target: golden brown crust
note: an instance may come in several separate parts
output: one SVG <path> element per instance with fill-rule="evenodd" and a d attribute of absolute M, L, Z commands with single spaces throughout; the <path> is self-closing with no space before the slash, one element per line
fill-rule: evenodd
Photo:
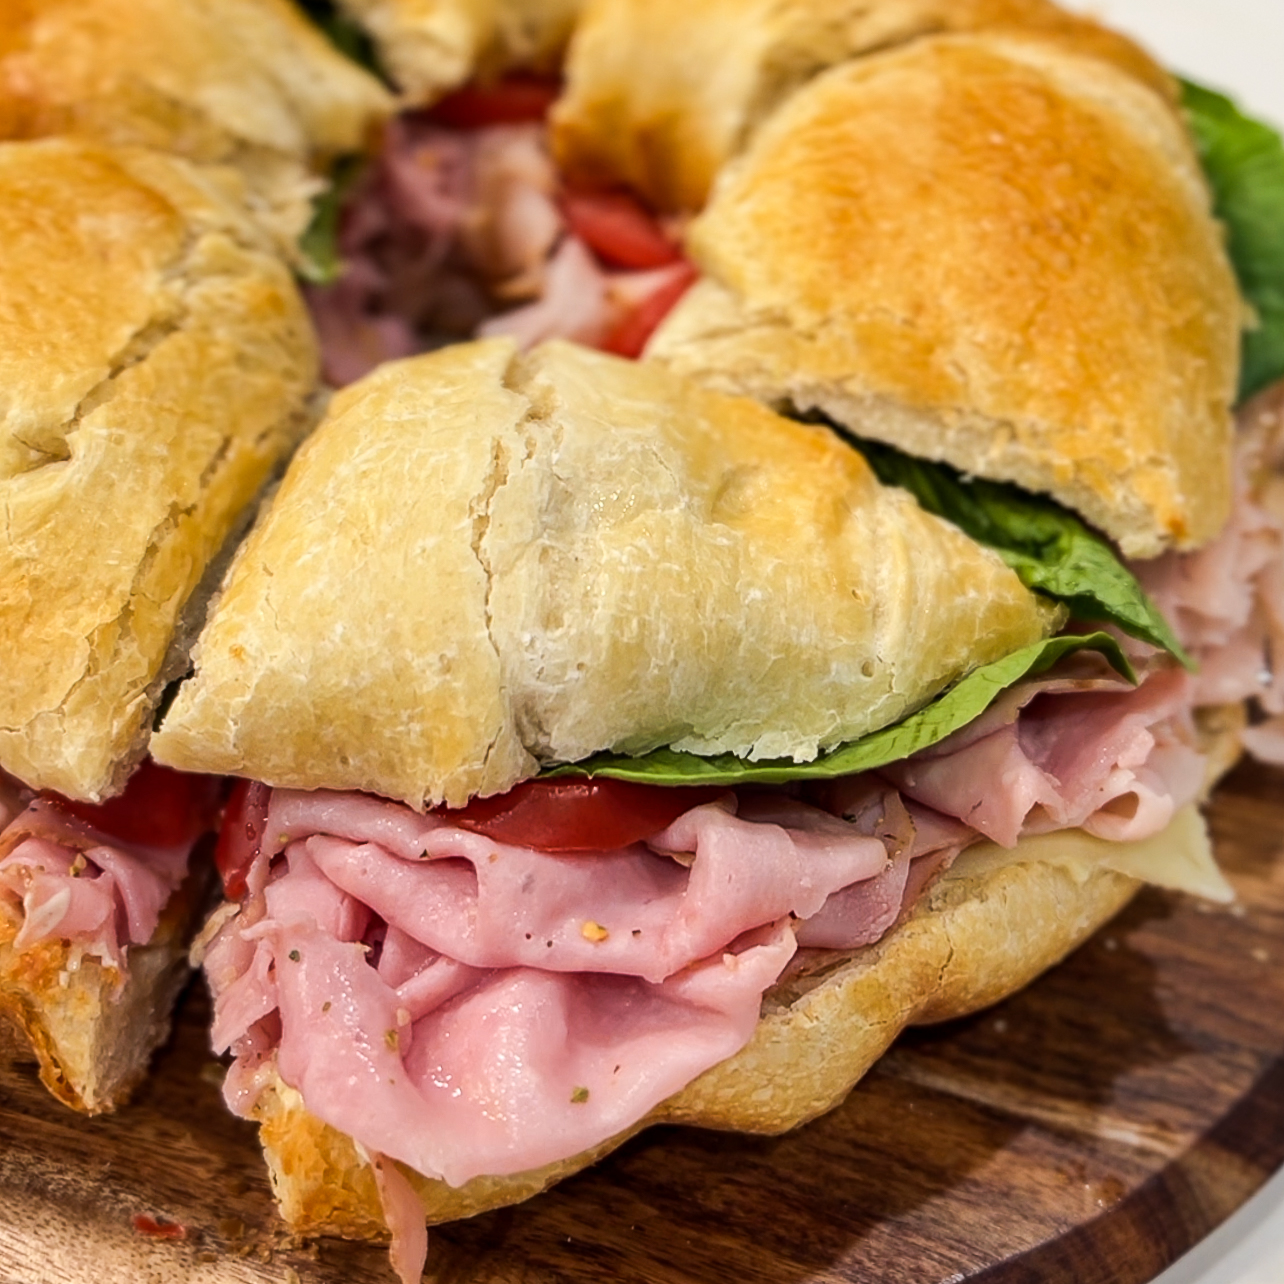
<path fill-rule="evenodd" d="M 0 0 L 0 140 L 78 134 L 115 144 L 145 145 L 179 153 L 197 161 L 238 166 L 264 216 L 286 242 L 306 227 L 314 175 L 333 155 L 360 149 L 391 107 L 390 97 L 372 77 L 338 53 L 289 0 L 221 0 L 216 6 L 196 0 Z"/>
<path fill-rule="evenodd" d="M 554 143 L 562 169 L 573 181 L 593 185 L 628 184 L 662 210 L 697 210 L 704 204 L 718 170 L 741 150 L 751 133 L 793 91 L 826 67 L 930 35 L 978 31 L 1038 33 L 1041 39 L 1114 64 L 1173 104 L 1177 93 L 1171 77 L 1131 41 L 1087 19 L 1066 13 L 1047 0 L 884 0 L 855 4 L 850 0 L 679 0 L 589 0 L 577 27 L 567 62 L 567 88 L 554 113 Z"/>
<path fill-rule="evenodd" d="M 648 354 L 726 390 L 826 413 L 854 431 L 975 473 L 1051 494 L 1112 535 L 1131 556 L 1197 546 L 1222 528 L 1230 501 L 1231 405 L 1236 386 L 1241 305 L 1197 161 L 1180 124 L 1158 97 L 1109 64 L 1029 41 L 988 36 L 934 38 L 836 69 L 811 82 L 763 127 L 750 150 L 724 173 L 713 201 L 691 228 L 689 245 L 707 277 L 677 306 L 654 339 Z"/>
<path fill-rule="evenodd" d="M 383 62 L 409 105 L 429 104 L 473 77 L 486 81 L 516 68 L 551 74 L 558 66 L 583 0 L 340 0 L 343 8 L 370 31 Z"/>
<path fill-rule="evenodd" d="M 0 238 L 6 257 L 0 280 L 0 376 L 6 411 L 0 438 L 0 481 L 7 523 L 0 544 L 0 633 L 6 660 L 0 675 L 0 766 L 31 785 L 95 800 L 115 788 L 142 753 L 171 641 L 194 589 L 246 506 L 305 427 L 305 406 L 318 372 L 315 344 L 297 288 L 261 232 L 194 168 L 156 153 L 49 140 L 0 145 Z"/>
<path fill-rule="evenodd" d="M 151 1055 L 168 1034 L 173 1004 L 189 973 L 186 943 L 205 898 L 207 871 L 194 871 L 167 904 L 150 943 L 127 950 L 125 975 L 64 941 L 50 940 L 19 952 L 12 944 L 21 922 L 15 909 L 0 903 L 0 1048 L 21 1059 L 34 1053 L 42 1082 L 58 1100 L 86 1115 L 118 1109 L 145 1075 Z"/>
<path fill-rule="evenodd" d="M 269 513 L 242 550 L 196 653 L 197 675 L 182 689 L 152 745 L 155 757 L 179 768 L 249 775 L 279 785 L 362 789 L 415 804 L 503 791 L 543 762 L 578 761 L 601 749 L 640 753 L 663 744 L 698 752 L 801 759 L 897 720 L 968 670 L 1038 639 L 1060 623 L 1056 611 L 1025 590 L 996 556 L 918 508 L 906 492 L 880 486 L 861 457 L 827 430 L 785 421 L 749 399 L 722 397 L 659 369 L 556 343 L 516 361 L 509 343 L 491 340 L 388 366 L 336 397 L 329 416 L 296 459 Z"/>
<path fill-rule="evenodd" d="M 455 1189 L 403 1169 L 421 1196 L 430 1222 L 448 1221 L 527 1198 L 592 1163 L 650 1123 L 671 1123 L 747 1132 L 778 1133 L 799 1125 L 836 1106 L 907 1025 L 947 1020 L 989 1005 L 1024 986 L 1086 939 L 1129 901 L 1140 883 L 1105 868 L 1088 872 L 1044 862 L 1007 864 L 973 878 L 964 871 L 941 878 L 909 919 L 876 945 L 849 955 L 825 955 L 810 972 L 769 991 L 754 1039 L 738 1055 L 713 1068 L 628 1131 L 587 1152 L 534 1171 L 503 1178 L 481 1177 Z M 372 1172 L 349 1139 L 310 1115 L 298 1093 L 276 1079 L 263 1093 L 255 1112 L 282 1215 L 296 1232 L 366 1239 L 387 1238 Z"/>

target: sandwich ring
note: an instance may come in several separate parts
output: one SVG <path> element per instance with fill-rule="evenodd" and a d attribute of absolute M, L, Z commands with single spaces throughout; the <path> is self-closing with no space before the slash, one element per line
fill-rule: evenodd
<path fill-rule="evenodd" d="M 1240 409 L 1242 296 L 1174 81 L 1131 41 L 1041 0 L 900 0 L 857 6 L 590 0 L 312 5 L 341 42 L 380 61 L 386 81 L 345 56 L 288 0 L 228 0 L 216 18 L 195 0 L 4 0 L 0 71 L 0 355 L 5 371 L 3 623 L 16 661 L 0 683 L 0 1004 L 22 1027 L 56 1096 L 90 1113 L 120 1105 L 164 1034 L 201 881 L 198 843 L 224 819 L 217 857 L 228 898 L 199 937 L 233 1109 L 257 1120 L 280 1210 L 294 1231 L 393 1240 L 393 1267 L 408 1281 L 423 1271 L 424 1225 L 527 1198 L 656 1121 L 773 1134 L 831 1110 L 908 1024 L 950 1019 L 1000 1000 L 1064 957 L 1150 881 L 1225 898 L 1197 805 L 1245 744 L 1281 761 L 1284 523 L 1268 504 L 1282 448 L 1268 400 Z M 454 1055 L 470 1005 L 526 1058 L 526 1079 Z M 630 1035 L 590 1058 L 583 1031 L 617 992 L 646 1017 Z M 585 861 L 648 890 L 607 910 L 587 877 L 518 899 Z M 497 1016 L 526 1004 L 565 1026 L 565 1062 Z M 611 812 L 646 816 L 612 846 L 584 810 L 591 775 Z M 653 1064 L 661 1015 L 693 1039 L 672 1069 Z M 746 907 L 753 842 L 775 862 L 759 906 Z M 525 846 L 504 816 L 534 805 L 547 832 Z M 1243 569 L 1224 611 L 1204 591 L 1227 566 Z M 701 787 L 671 816 L 655 782 Z M 537 1139 L 520 1102 L 577 1141 Z M 191 782 L 208 775 L 241 779 L 230 799 Z M 1004 772 L 1027 792 L 1013 802 L 989 787 Z M 367 1075 L 359 1110 L 337 1080 Z M 1071 740 L 1099 750 L 1082 778 Z M 435 1083 L 480 1113 L 456 1117 Z M 724 858 L 723 900 L 702 897 Z"/>

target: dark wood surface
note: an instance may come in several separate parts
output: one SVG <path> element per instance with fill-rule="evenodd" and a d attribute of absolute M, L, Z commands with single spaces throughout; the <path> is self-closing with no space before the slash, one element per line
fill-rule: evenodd
<path fill-rule="evenodd" d="M 1222 785 L 1211 813 L 1218 852 L 1242 899 L 1229 909 L 1147 891 L 1096 939 L 1026 992 L 976 1018 L 908 1035 L 838 1111 L 797 1133 L 768 1141 L 664 1128 L 644 1134 L 598 1168 L 530 1203 L 432 1232 L 428 1277 L 443 1284 L 842 1282 L 846 1284 L 1138 1284 L 1150 1280 L 1245 1201 L 1284 1160 L 1284 774 L 1246 764 Z M 204 995 L 193 988 L 153 1080 L 133 1107 L 113 1119 L 85 1122 L 55 1106 L 24 1066 L 0 1067 L 0 1280 L 5 1284 L 203 1283 L 385 1284 L 392 1279 L 383 1250 L 331 1242 L 293 1243 L 275 1219 L 252 1128 L 224 1113 L 206 1043 Z M 138 1214 L 180 1224 L 182 1239 L 154 1239 L 135 1228 Z"/>

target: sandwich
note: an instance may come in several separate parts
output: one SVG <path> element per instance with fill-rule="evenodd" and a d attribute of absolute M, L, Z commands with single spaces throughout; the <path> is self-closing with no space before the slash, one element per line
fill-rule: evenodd
<path fill-rule="evenodd" d="M 183 562 L 158 665 L 92 656 L 78 693 L 145 670 L 123 697 L 130 735 L 61 735 L 45 762 L 0 758 L 20 842 L 68 841 L 0 867 L 10 951 L 8 999 L 59 1087 L 73 1078 L 64 1033 L 124 1015 L 110 1089 L 75 1087 L 69 1100 L 100 1109 L 140 1066 L 162 1024 L 182 922 L 200 897 L 185 854 L 225 811 L 216 857 L 228 897 L 196 949 L 216 996 L 215 1042 L 235 1057 L 225 1090 L 234 1109 L 258 1121 L 284 1217 L 296 1230 L 393 1240 L 394 1265 L 416 1278 L 425 1225 L 525 1198 L 659 1120 L 779 1132 L 838 1102 L 907 1022 L 942 1020 L 996 1000 L 1062 957 L 1147 882 L 1225 899 L 1195 804 L 1243 741 L 1270 753 L 1275 724 L 1243 729 L 1243 699 L 1281 709 L 1280 520 L 1272 514 L 1269 405 L 1235 442 L 1229 429 L 1244 312 L 1179 111 L 1177 86 L 1129 43 L 1046 5 L 866 5 L 830 42 L 812 9 L 783 17 L 746 9 L 731 33 L 753 45 L 710 130 L 698 92 L 669 161 L 614 171 L 591 139 L 648 133 L 642 118 L 584 109 L 598 63 L 589 17 L 570 52 L 568 95 L 554 113 L 560 180 L 543 148 L 547 86 L 504 81 L 440 96 L 426 114 L 400 118 L 343 219 L 359 345 L 312 290 L 313 317 L 332 353 L 363 348 L 361 366 L 479 330 L 527 342 L 564 333 L 634 355 L 669 306 L 648 362 L 631 366 L 554 342 L 525 356 L 495 338 L 385 367 L 339 396 L 236 557 L 182 688 L 166 714 L 157 711 L 236 519 L 208 531 L 198 556 L 147 549 L 133 565 Z M 201 263 L 251 260 L 266 275 L 267 333 L 211 285 L 142 326 L 107 388 L 77 400 L 87 423 L 201 310 L 185 302 L 212 294 L 228 307 L 200 350 L 203 408 L 280 459 L 301 434 L 312 341 L 260 235 L 198 221 L 186 245 Z M 86 870 L 98 889 L 129 862 L 161 865 L 180 881 L 148 930 L 128 899 L 94 949 L 63 937 Z M 938 101 L 984 162 L 898 206 Z M 70 143 L 41 146 L 108 158 L 177 202 L 156 174 L 221 206 L 230 182 L 179 163 Z M 1020 111 L 988 154 L 996 103 L 1035 104 L 1100 147 L 1037 147 Z M 664 57 L 696 48 L 708 7 L 646 28 L 660 88 Z M 11 442 L 15 480 L 79 458 L 25 425 Z M 385 58 L 411 49 L 407 8 L 349 5 L 380 35 Z M 863 183 L 876 218 L 860 229 L 815 174 Z M 832 124 L 846 112 L 894 136 L 872 163 Z M 75 993 L 96 975 L 98 1006 L 32 1017 L 30 994 Z M 218 141 L 253 189 L 277 143 Z M 174 800 L 173 828 L 142 828 L 136 799 Z M 101 802 L 125 783 L 154 715 L 163 719 L 123 804 Z M 19 726 L 6 750 L 38 756 L 42 710 Z M 1053 200 L 1000 202 L 1016 172 Z M 388 190 L 419 201 L 403 217 L 377 212 Z M 65 754 L 97 748 L 102 762 L 74 776 Z M 112 643 L 152 591 L 96 635 Z M 689 212 L 713 198 L 690 230 L 654 210 Z M 1231 591 L 1229 611 L 1209 610 L 1207 582 Z M 996 225 L 1006 259 L 973 252 Z M 227 507 L 244 509 L 272 462 Z M 152 297 L 134 285 L 109 291 L 120 302 Z M 215 451 L 203 484 L 240 450 Z M 214 775 L 240 778 L 225 806 Z"/>
<path fill-rule="evenodd" d="M 326 171 L 337 157 L 364 149 L 391 109 L 391 97 L 377 79 L 337 51 L 289 0 L 227 0 L 216 7 L 190 0 L 148 0 L 140 4 L 115 0 L 4 0 L 0 7 L 0 139 L 18 140 L 74 134 L 117 145 L 143 146 L 178 154 L 201 164 L 225 167 L 259 220 L 274 233 L 281 247 L 291 253 L 311 216 L 311 198 L 322 188 Z"/>
<path fill-rule="evenodd" d="M 235 1055 L 224 1090 L 232 1109 L 257 1120 L 282 1212 L 294 1230 L 393 1240 L 393 1266 L 409 1281 L 423 1269 L 424 1225 L 526 1198 L 657 1120 L 769 1133 L 794 1126 L 834 1106 L 907 1022 L 959 1015 L 1025 984 L 1118 910 L 1144 880 L 1225 898 L 1195 806 L 1226 746 L 1190 715 L 1190 675 L 1166 653 L 1133 667 L 1110 632 L 1065 632 L 1066 606 L 1026 587 L 1001 558 L 878 479 L 862 456 L 823 426 L 802 425 L 662 370 L 554 342 L 521 356 L 508 340 L 488 340 L 388 365 L 338 394 L 234 561 L 194 655 L 195 666 L 152 740 L 156 759 L 179 769 L 241 776 L 217 855 L 230 901 L 212 917 L 198 948 L 215 1001 L 214 1045 Z"/>
<path fill-rule="evenodd" d="M 262 489 L 312 419 L 318 355 L 300 295 L 266 235 L 207 173 L 159 153 L 64 139 L 0 144 L 0 362 L 5 370 L 0 469 L 6 519 L 0 545 L 0 618 L 7 654 L 0 690 L 0 1004 L 37 1056 L 45 1082 L 67 1103 L 92 1113 L 114 1107 L 139 1078 L 167 1026 L 170 1002 L 184 976 L 187 930 L 200 911 L 206 880 L 190 859 L 200 838 L 216 829 L 223 796 L 207 781 L 187 780 L 144 762 L 152 721 L 168 684 L 180 674 L 207 595 Z"/>

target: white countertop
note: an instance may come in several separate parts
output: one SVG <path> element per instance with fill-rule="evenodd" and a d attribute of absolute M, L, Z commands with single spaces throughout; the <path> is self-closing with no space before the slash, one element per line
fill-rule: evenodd
<path fill-rule="evenodd" d="M 1260 1192 L 1215 1232 L 1160 1276 L 1153 1284 L 1282 1284 L 1284 1280 L 1284 1170 L 1276 1174 Z"/>
<path fill-rule="evenodd" d="M 1070 4 L 1137 36 L 1173 70 L 1234 96 L 1245 110 L 1284 128 L 1284 0 L 1065 0 Z M 1284 1174 L 1282 1170 L 1236 1215 L 1158 1278 L 1153 1284 L 1284 1284 Z"/>

